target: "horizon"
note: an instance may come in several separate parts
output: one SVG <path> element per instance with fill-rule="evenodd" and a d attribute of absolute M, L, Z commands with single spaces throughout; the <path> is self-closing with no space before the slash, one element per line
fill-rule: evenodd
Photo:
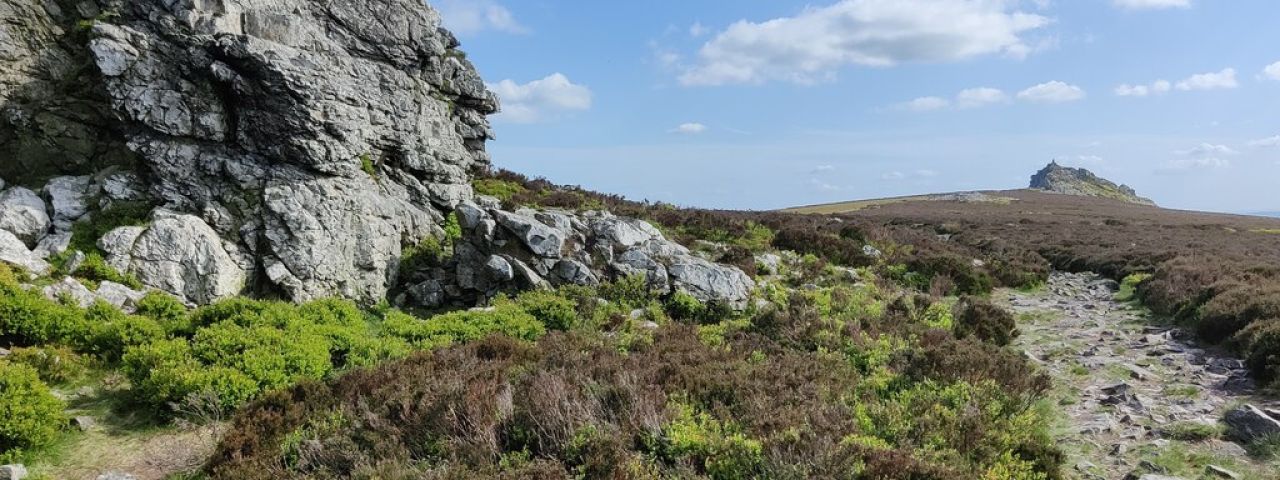
<path fill-rule="evenodd" d="M 912 0 L 906 9 L 871 0 L 762 2 L 623 5 L 454 0 L 434 3 L 504 107 L 492 120 L 498 138 L 489 143 L 496 167 L 633 198 L 708 208 L 767 210 L 823 203 L 957 191 L 1024 189 L 1031 174 L 1050 161 L 1089 169 L 1169 208 L 1242 214 L 1280 210 L 1280 204 L 1261 203 L 1280 167 L 1280 128 L 1272 113 L 1280 103 L 1280 60 L 1280 32 L 1263 24 L 1280 13 L 1280 5 L 1254 0 L 1226 4 L 1194 0 L 1099 0 L 1091 2 Z M 966 18 L 965 29 L 935 18 Z"/>

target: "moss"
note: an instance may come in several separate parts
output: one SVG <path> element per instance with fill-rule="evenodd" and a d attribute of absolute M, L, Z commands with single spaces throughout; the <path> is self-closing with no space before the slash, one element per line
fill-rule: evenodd
<path fill-rule="evenodd" d="M 379 178 L 376 164 L 370 155 L 366 153 L 359 156 L 361 170 L 363 171 L 375 180 Z"/>

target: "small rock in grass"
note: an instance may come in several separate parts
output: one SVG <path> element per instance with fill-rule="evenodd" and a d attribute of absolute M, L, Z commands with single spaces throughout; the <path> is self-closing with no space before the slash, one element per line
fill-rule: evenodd
<path fill-rule="evenodd" d="M 0 466 L 0 480 L 20 480 L 26 477 L 28 472 L 23 464 L 13 464 L 11 465 L 6 465 Z"/>

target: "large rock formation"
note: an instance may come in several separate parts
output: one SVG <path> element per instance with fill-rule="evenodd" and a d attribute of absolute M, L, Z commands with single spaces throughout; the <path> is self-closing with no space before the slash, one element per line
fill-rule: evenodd
<path fill-rule="evenodd" d="M 30 248 L 51 228 L 65 231 L 87 208 L 90 176 L 112 166 L 139 179 L 141 199 L 174 212 L 138 238 L 138 242 L 202 238 L 199 248 L 159 255 L 136 245 L 122 267 L 198 303 L 232 294 L 234 284 L 275 291 L 297 300 L 338 295 L 374 302 L 386 296 L 403 247 L 440 232 L 442 213 L 471 197 L 470 172 L 489 163 L 483 144 L 491 135 L 485 116 L 497 110 L 497 103 L 433 9 L 419 0 L 104 0 L 92 1 L 0 0 L 0 178 L 38 189 L 53 174 L 76 174 L 48 185 L 52 215 L 32 214 L 34 191 L 13 187 L 0 205 L 0 221 Z M 127 182 L 99 176 L 92 187 L 99 192 L 134 188 Z M 235 270 L 242 271 L 211 283 L 194 277 Z M 181 229 L 164 227 L 172 218 L 181 218 Z"/>
<path fill-rule="evenodd" d="M 1097 176 L 1088 170 L 1081 168 L 1064 167 L 1054 161 L 1031 177 L 1030 188 L 1068 195 L 1089 196 L 1108 198 L 1126 202 L 1147 205 L 1156 205 L 1152 200 L 1138 196 L 1135 190 L 1125 185 L 1119 185 Z"/>
<path fill-rule="evenodd" d="M 647 224 L 606 215 L 482 209 L 471 202 L 471 173 L 489 166 L 484 144 L 492 135 L 485 117 L 499 106 L 434 10 L 419 0 L 0 0 L 0 177 L 14 184 L 0 193 L 0 258 L 40 272 L 49 269 L 43 259 L 69 248 L 74 222 L 119 217 L 113 207 L 153 212 L 124 221 L 95 241 L 109 264 L 151 286 L 198 305 L 246 292 L 278 295 L 298 301 L 337 295 L 373 304 L 403 290 L 407 302 L 430 306 L 484 298 L 506 289 L 589 283 L 641 272 L 663 291 L 683 290 L 699 298 L 744 307 L 754 285 L 743 272 L 697 258 Z M 403 248 L 443 234 L 444 215 L 458 207 L 468 234 L 449 270 L 399 286 Z"/>

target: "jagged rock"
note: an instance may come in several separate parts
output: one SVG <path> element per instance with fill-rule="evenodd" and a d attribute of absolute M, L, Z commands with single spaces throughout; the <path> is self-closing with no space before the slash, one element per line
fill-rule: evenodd
<path fill-rule="evenodd" d="M 100 246 L 112 256 L 111 263 L 122 266 L 123 271 L 133 274 L 144 284 L 172 294 L 188 302 L 205 304 L 240 293 L 245 285 L 246 273 L 225 249 L 216 232 L 197 217 L 157 209 L 153 214 L 151 225 L 141 230 L 137 227 L 124 227 L 108 233 L 100 242 Z"/>
<path fill-rule="evenodd" d="M 673 261 L 667 268 L 671 276 L 673 288 L 685 291 L 701 301 L 707 302 L 714 301 L 725 302 L 736 308 L 745 308 L 745 303 L 749 298 L 755 285 L 751 278 L 737 268 L 717 264 L 694 257 L 687 257 Z"/>
<path fill-rule="evenodd" d="M 767 275 L 777 275 L 780 271 L 782 259 L 779 255 L 768 253 L 763 254 L 759 254 L 754 257 L 755 262 L 762 272 Z"/>
<path fill-rule="evenodd" d="M 6 230 L 0 230 L 0 261 L 19 266 L 34 274 L 40 275 L 48 272 L 52 268 L 49 264 L 31 251 L 17 236 Z"/>
<path fill-rule="evenodd" d="M 862 250 L 864 255 L 870 258 L 879 258 L 884 255 L 880 250 L 875 247 L 871 245 L 863 245 Z"/>
<path fill-rule="evenodd" d="M 443 213 L 471 197 L 471 173 L 489 164 L 484 142 L 492 136 L 486 117 L 499 106 L 434 9 L 419 0 L 277 0 L 168 1 L 157 0 L 81 2 L 90 8 L 57 8 L 54 2 L 0 0 L 0 110 L 0 175 L 21 184 L 56 175 L 91 176 L 90 195 L 100 209 L 115 201 L 153 201 L 169 210 L 195 216 L 213 229 L 254 284 L 297 300 L 339 295 L 373 303 L 394 287 L 401 248 L 442 232 Z M 58 226 L 79 214 L 72 196 L 51 196 Z M 88 42 L 62 42 L 64 34 L 87 26 Z M 15 233 L 31 248 L 39 237 L 25 230 Z"/>
<path fill-rule="evenodd" d="M 1097 176 L 1086 169 L 1064 167 L 1054 161 L 1034 175 L 1031 180 L 1030 188 L 1055 193 L 1082 196 L 1090 196 L 1108 198 L 1136 204 L 1155 205 L 1151 200 L 1139 197 L 1133 189 L 1125 185 L 1119 185 Z"/>
<path fill-rule="evenodd" d="M 739 269 L 718 264 L 696 257 L 684 247 L 665 239 L 657 229 L 648 223 L 603 212 L 574 213 L 556 210 L 538 211 L 527 209 L 511 212 L 493 208 L 487 210 L 472 202 L 462 202 L 456 211 L 464 237 L 456 244 L 451 266 L 437 271 L 435 280 L 449 293 L 451 284 L 460 293 L 450 300 L 464 302 L 512 288 L 543 288 L 561 285 L 591 285 L 636 275 L 645 275 L 655 290 L 666 294 L 673 288 L 685 291 L 702 301 L 724 303 L 735 308 L 745 308 L 755 287 L 754 281 Z M 510 268 L 498 264 L 495 258 L 503 259 Z"/>
<path fill-rule="evenodd" d="M 59 231 L 68 231 L 73 223 L 85 215 L 88 211 L 87 198 L 92 180 L 90 176 L 63 176 L 51 179 L 43 188 L 42 193 L 48 200 L 53 212 L 52 221 L 55 229 Z"/>
<path fill-rule="evenodd" d="M 67 277 L 60 282 L 46 287 L 41 291 L 46 297 L 52 300 L 58 301 L 66 299 L 83 308 L 91 305 L 95 302 L 96 298 L 92 291 L 73 278 Z"/>
<path fill-rule="evenodd" d="M 41 240 L 33 251 L 35 255 L 41 258 L 46 258 L 63 253 L 69 248 L 73 235 L 71 232 L 67 231 L 51 233 Z"/>
<path fill-rule="evenodd" d="M 108 281 L 104 281 L 99 284 L 98 289 L 94 293 L 96 297 L 128 313 L 132 313 L 136 304 L 146 295 L 145 292 L 138 291 L 118 283 Z"/>
<path fill-rule="evenodd" d="M 1223 419 L 1227 426 L 1227 436 L 1243 444 L 1248 444 L 1260 439 L 1280 434 L 1280 420 L 1272 417 L 1254 405 L 1244 405 L 1226 413 Z"/>
<path fill-rule="evenodd" d="M 12 464 L 0 466 L 0 480 L 22 480 L 26 478 L 28 474 L 27 470 L 23 464 Z"/>
<path fill-rule="evenodd" d="M 1238 480 L 1242 478 L 1240 474 L 1230 470 L 1214 465 L 1207 465 L 1205 468 L 1207 474 L 1216 478 L 1221 478 L 1234 480 Z"/>
<path fill-rule="evenodd" d="M 500 225 L 513 234 L 535 255 L 545 258 L 560 258 L 564 245 L 566 233 L 549 226 L 531 217 L 514 213 L 497 210 L 493 210 L 492 215 Z"/>
<path fill-rule="evenodd" d="M 70 275 L 75 273 L 83 264 L 87 258 L 87 256 L 84 252 L 76 251 L 69 256 L 63 263 L 60 270 L 65 274 Z"/>
<path fill-rule="evenodd" d="M 0 230 L 8 231 L 18 238 L 29 248 L 34 248 L 38 243 L 48 233 L 51 223 L 45 202 L 34 191 L 20 187 L 12 187 L 0 193 Z"/>

